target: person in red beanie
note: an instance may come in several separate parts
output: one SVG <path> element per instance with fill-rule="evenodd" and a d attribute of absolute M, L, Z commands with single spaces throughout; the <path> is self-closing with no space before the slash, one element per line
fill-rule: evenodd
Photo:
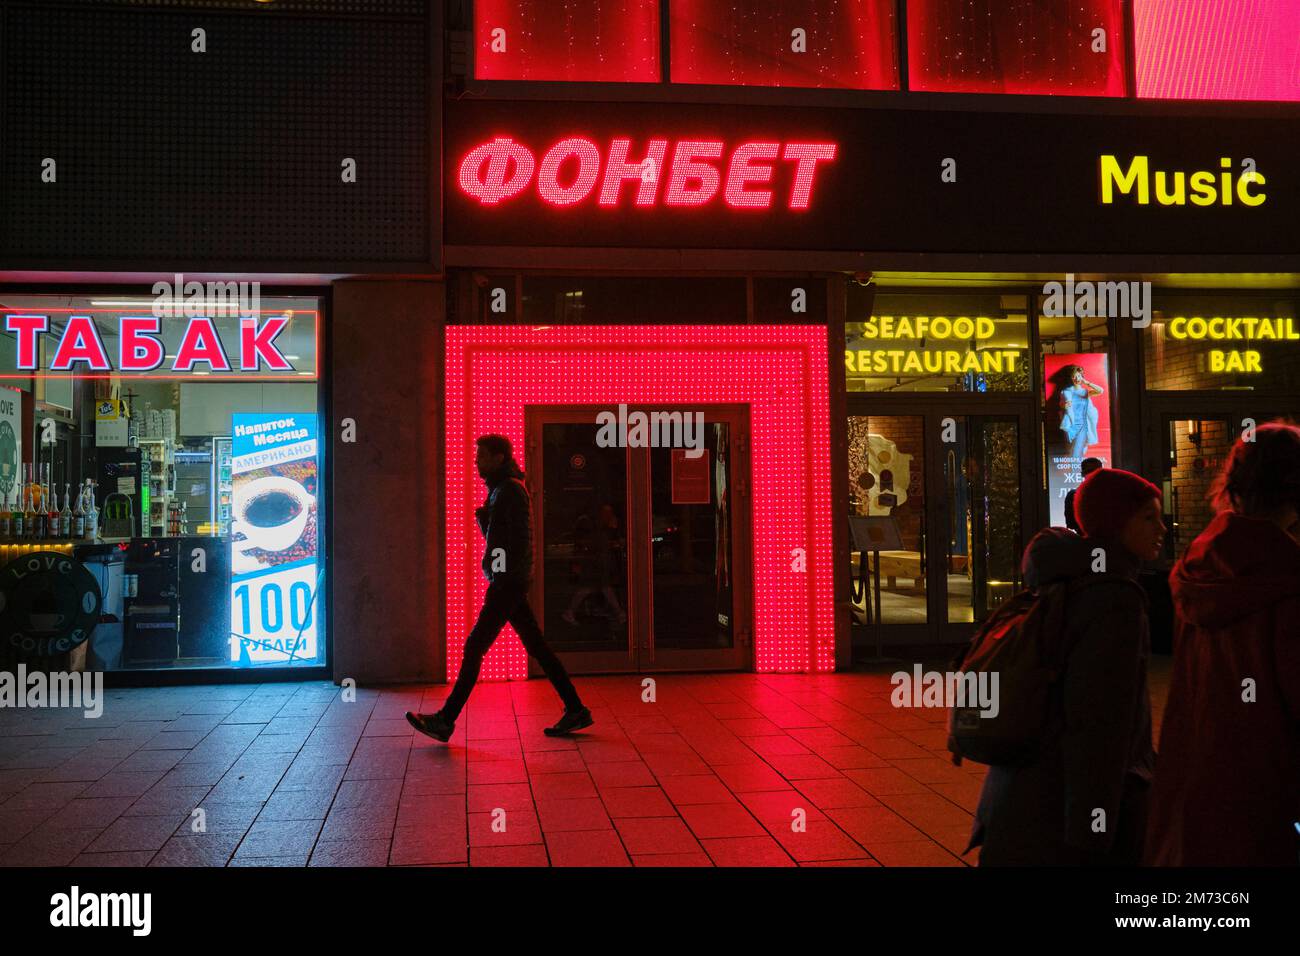
<path fill-rule="evenodd" d="M 1148 864 L 1170 866 L 1296 866 L 1300 855 L 1296 824 L 1300 819 L 1300 428 L 1286 422 L 1259 425 L 1251 441 L 1237 440 L 1213 491 L 1220 513 L 1193 542 L 1170 576 L 1176 617 L 1173 669 L 1161 735 L 1146 853 Z"/>
<path fill-rule="evenodd" d="M 1145 836 L 1147 800 L 1154 764 L 1147 672 L 1150 653 L 1146 598 L 1136 579 L 1142 562 L 1158 556 L 1164 537 L 1159 488 L 1137 475 L 1112 468 L 1094 471 L 1079 487 L 1074 506 L 1085 537 L 1060 528 L 1046 528 L 1033 537 L 1021 562 L 1026 585 L 1035 589 L 1097 573 L 1104 578 L 1068 597 L 1065 665 L 1053 701 L 1061 713 L 1062 731 L 1029 766 L 990 766 L 978 802 L 970 845 L 981 846 L 980 865 L 1138 865 Z"/>
<path fill-rule="evenodd" d="M 1166 529 L 1161 508 L 1161 492 L 1157 486 L 1138 475 L 1124 470 L 1103 468 L 1093 472 L 1078 488 L 1074 504 L 1078 521 L 1084 536 L 1122 546 L 1128 557 L 1138 562 L 1158 558 Z"/>

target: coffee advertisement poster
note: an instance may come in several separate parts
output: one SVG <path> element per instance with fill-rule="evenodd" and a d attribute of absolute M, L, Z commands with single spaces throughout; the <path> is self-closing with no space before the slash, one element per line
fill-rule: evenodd
<path fill-rule="evenodd" d="M 320 658 L 317 598 L 320 586 L 318 507 L 318 417 L 309 413 L 240 413 L 232 415 L 233 491 L 231 532 L 232 566 L 231 621 L 231 662 L 242 665 L 284 665 Z"/>
<path fill-rule="evenodd" d="M 18 504 L 19 488 L 19 473 L 22 460 L 22 391 L 0 386 L 0 507 L 11 503 Z"/>

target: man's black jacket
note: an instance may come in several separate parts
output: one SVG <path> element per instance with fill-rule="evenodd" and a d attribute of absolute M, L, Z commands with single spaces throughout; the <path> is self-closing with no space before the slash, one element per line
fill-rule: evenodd
<path fill-rule="evenodd" d="M 1077 491 L 1077 487 L 1072 489 L 1067 493 L 1064 504 L 1064 514 L 1066 527 L 1080 534 L 1083 533 L 1078 521 L 1074 505 Z"/>
<path fill-rule="evenodd" d="M 530 496 L 522 480 L 524 475 L 512 459 L 502 469 L 485 479 L 489 491 L 484 505 L 476 510 L 477 523 L 486 540 L 482 568 L 489 581 L 506 586 L 527 589 L 531 582 L 533 563 Z"/>

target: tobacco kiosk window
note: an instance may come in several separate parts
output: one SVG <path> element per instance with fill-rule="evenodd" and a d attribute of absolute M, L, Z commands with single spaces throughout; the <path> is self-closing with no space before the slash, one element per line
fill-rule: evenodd
<path fill-rule="evenodd" d="M 148 335 L 153 297 L 118 293 L 75 296 L 9 296 L 0 301 L 0 464 L 0 558 L 8 560 L 33 550 L 57 550 L 74 556 L 97 578 L 103 598 L 102 615 L 84 649 L 87 669 L 112 670 L 323 666 L 325 658 L 323 546 L 326 516 L 320 439 L 319 301 L 312 297 L 260 298 L 254 317 L 193 307 L 193 314 L 163 315 Z M 24 355 L 19 315 L 44 317 L 34 356 Z M 37 536 L 29 512 L 67 511 L 67 525 L 47 520 Z"/>

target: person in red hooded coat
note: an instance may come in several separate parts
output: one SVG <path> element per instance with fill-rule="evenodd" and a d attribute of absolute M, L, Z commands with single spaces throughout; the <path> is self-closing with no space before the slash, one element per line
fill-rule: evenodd
<path fill-rule="evenodd" d="M 1296 825 L 1300 818 L 1300 427 L 1275 422 L 1258 427 L 1253 441 L 1237 441 L 1214 489 L 1220 512 L 1173 569 L 1171 583 L 1177 619 L 1172 677 L 1160 740 L 1150 807 L 1145 857 L 1148 864 L 1171 866 L 1235 866 L 1296 865 L 1300 856 Z"/>

